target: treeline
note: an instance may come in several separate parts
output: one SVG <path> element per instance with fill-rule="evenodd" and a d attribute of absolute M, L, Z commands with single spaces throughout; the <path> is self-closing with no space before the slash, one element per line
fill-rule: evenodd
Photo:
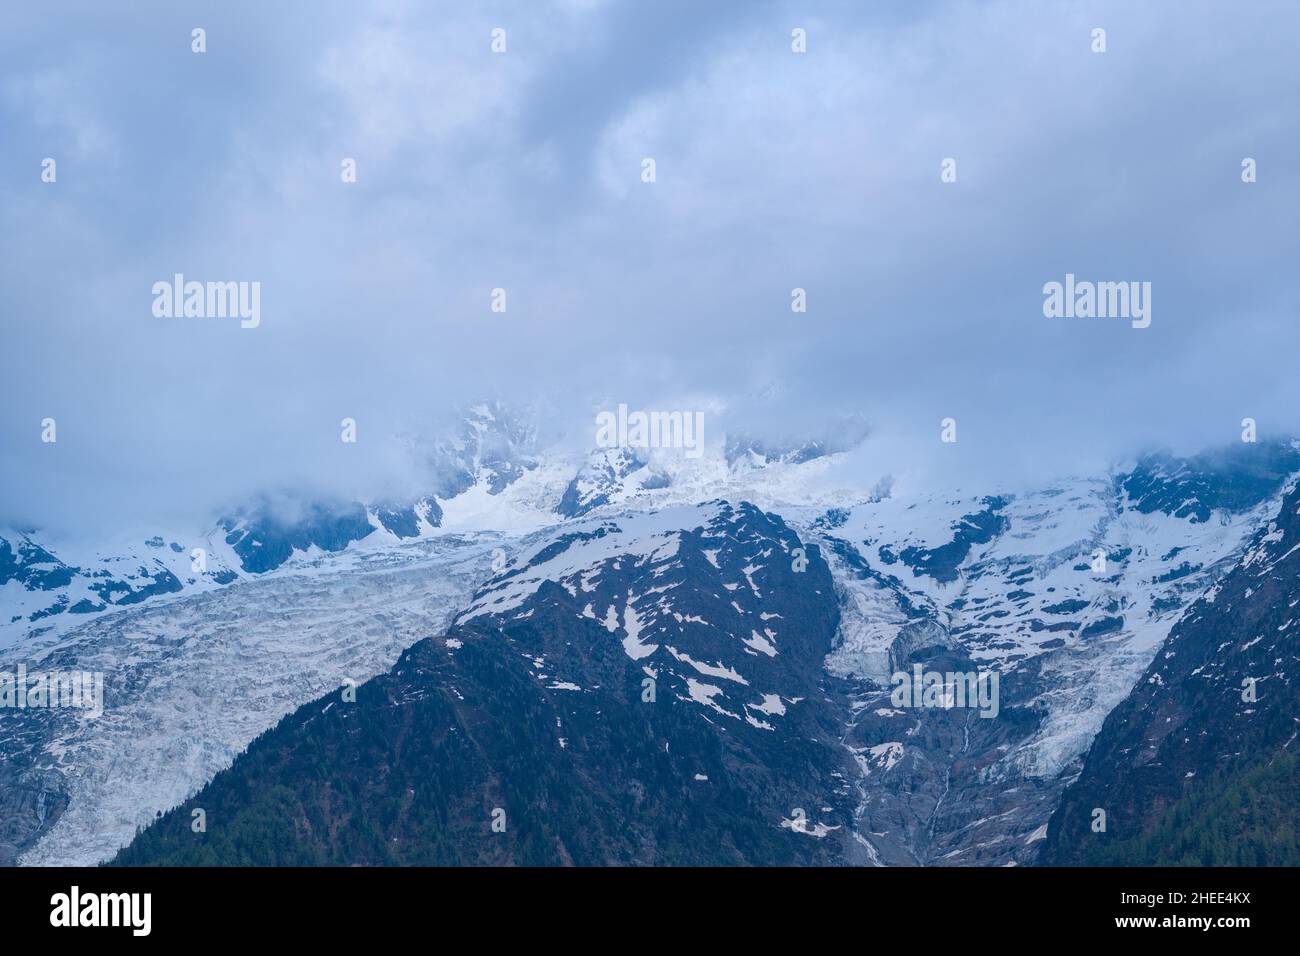
<path fill-rule="evenodd" d="M 1196 786 L 1166 810 L 1157 827 L 1133 839 L 1100 841 L 1084 855 L 1087 866 L 1300 866 L 1300 803 L 1296 802 L 1300 786 L 1297 756 L 1281 750 L 1267 762 L 1235 775 L 1223 773 Z"/>

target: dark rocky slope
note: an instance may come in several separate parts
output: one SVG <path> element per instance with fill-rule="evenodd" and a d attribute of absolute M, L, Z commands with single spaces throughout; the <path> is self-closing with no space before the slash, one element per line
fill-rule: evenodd
<path fill-rule="evenodd" d="M 142 833 L 114 862 L 126 865 L 157 864 L 833 864 L 865 861 L 852 832 L 854 762 L 837 737 L 847 718 L 847 701 L 821 667 L 839 621 L 828 569 L 813 547 L 801 572 L 789 556 L 800 543 L 779 519 L 751 507 L 720 504 L 684 509 L 677 527 L 665 529 L 663 516 L 593 523 L 539 548 L 486 585 L 449 635 L 420 641 L 388 673 L 361 686 L 350 703 L 341 691 L 303 707 L 257 741 L 201 792 Z M 206 813 L 206 832 L 195 833 L 191 824 L 199 807 Z M 777 625 L 761 642 L 765 622 Z"/>

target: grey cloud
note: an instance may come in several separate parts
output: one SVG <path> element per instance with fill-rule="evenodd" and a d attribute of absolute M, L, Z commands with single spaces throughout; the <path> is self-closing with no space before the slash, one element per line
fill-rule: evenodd
<path fill-rule="evenodd" d="M 736 421 L 770 420 L 784 432 L 858 414 L 874 428 L 861 453 L 863 480 L 913 469 L 947 482 L 1076 470 L 1152 444 L 1191 448 L 1232 441 L 1245 414 L 1272 432 L 1300 432 L 1296 387 L 1282 365 L 1297 343 L 1294 273 L 1300 156 L 1295 55 L 1300 17 L 1292 4 L 1007 2 L 984 4 L 691 4 L 591 3 L 456 5 L 322 3 L 312 19 L 254 2 L 195 10 L 157 2 L 114 11 L 86 1 L 53 18 L 38 4 L 16 4 L 0 46 L 0 209 L 3 318 L 0 499 L 10 520 L 51 523 L 193 513 L 282 485 L 374 495 L 418 481 L 394 436 L 457 402 L 488 396 L 546 403 L 578 422 L 598 396 L 645 405 L 686 395 L 715 397 Z M 179 271 L 193 278 L 261 280 L 264 318 L 260 329 L 151 317 L 149 287 Z M 1041 286 L 1065 276 L 1153 282 L 1154 323 L 1143 331 L 1109 320 L 1045 320 Z M 341 457 L 336 431 L 344 415 L 362 423 L 365 454 Z M 951 414 L 961 425 L 960 449 L 938 447 L 938 420 Z M 61 423 L 57 451 L 39 444 L 39 421 L 51 414 Z M 778 381 L 783 407 L 760 412 L 751 395 Z M 493 57 L 486 30 L 507 26 L 511 52 Z M 809 54 L 789 53 L 789 29 L 809 28 Z M 59 158 L 58 184 L 39 183 L 41 157 Z M 207 27 L 209 53 L 189 53 L 189 29 Z M 341 157 L 358 158 L 359 183 L 339 183 Z M 506 286 L 510 313 L 490 314 L 488 293 Z M 1088 30 L 1108 29 L 1108 53 L 1089 53 Z M 659 182 L 637 181 L 642 156 L 657 158 Z M 1243 186 L 1238 163 L 1257 157 L 1260 182 Z M 939 183 L 939 161 L 958 158 L 958 183 Z M 808 289 L 809 312 L 789 312 L 793 286 Z"/>

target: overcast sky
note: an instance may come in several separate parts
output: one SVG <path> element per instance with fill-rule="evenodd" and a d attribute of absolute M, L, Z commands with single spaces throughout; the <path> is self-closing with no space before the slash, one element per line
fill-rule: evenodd
<path fill-rule="evenodd" d="M 856 413 L 876 429 L 858 460 L 864 474 L 921 470 L 956 484 L 1086 470 L 1148 446 L 1185 450 L 1236 441 L 1245 415 L 1267 432 L 1300 433 L 1297 267 L 1300 257 L 1300 8 L 1293 0 L 922 2 L 368 2 L 19 3 L 0 13 L 0 371 L 1 520 L 44 525 L 201 513 L 270 487 L 300 486 L 373 496 L 412 480 L 390 437 L 455 403 L 486 397 L 546 402 L 576 428 L 589 428 L 593 402 L 723 410 L 717 421 L 795 430 Z M 179 272 L 188 279 L 261 282 L 261 324 L 154 317 L 152 285 Z M 1065 278 L 1152 283 L 1151 323 L 1043 317 L 1043 284 Z M 364 455 L 340 453 L 339 420 L 357 419 Z M 958 420 L 958 447 L 939 445 L 939 420 Z M 508 312 L 489 311 L 492 288 L 507 289 Z M 57 419 L 58 443 L 40 442 L 43 418 Z M 790 311 L 792 288 L 807 289 L 807 313 Z M 1242 158 L 1257 160 L 1258 182 L 1241 182 Z M 357 183 L 340 181 L 343 158 L 356 158 Z M 941 183 L 940 163 L 957 159 L 957 182 Z M 191 52 L 192 28 L 205 28 L 207 53 Z M 57 183 L 41 182 L 43 158 L 57 160 Z M 793 28 L 806 29 L 807 53 L 791 52 Z M 492 53 L 492 28 L 506 29 L 506 53 Z M 643 158 L 656 160 L 656 183 L 641 182 Z M 1093 28 L 1106 29 L 1106 52 L 1093 53 Z"/>

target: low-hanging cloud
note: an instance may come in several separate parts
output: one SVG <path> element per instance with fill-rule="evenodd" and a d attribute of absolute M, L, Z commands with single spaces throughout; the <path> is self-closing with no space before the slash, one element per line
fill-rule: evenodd
<path fill-rule="evenodd" d="M 167 519 L 217 510 L 270 489 L 371 497 L 415 491 L 422 477 L 400 436 L 418 433 L 451 405 L 484 397 L 545 406 L 582 429 L 599 399 L 651 408 L 708 402 L 738 427 L 818 434 L 829 422 L 860 416 L 873 430 L 859 455 L 863 481 L 911 470 L 958 484 L 1085 470 L 1154 445 L 1186 450 L 1233 441 L 1246 415 L 1267 432 L 1300 432 L 1297 387 L 1278 365 L 1294 350 L 1300 128 L 1296 58 L 1300 13 L 1288 2 L 830 4 L 570 2 L 543 4 L 318 3 L 311 19 L 269 3 L 66 5 L 55 19 L 39 4 L 18 5 L 0 42 L 0 282 L 4 283 L 1 519 L 30 525 Z M 150 287 L 179 273 L 196 280 L 260 282 L 262 323 L 154 317 Z M 1044 317 L 1042 286 L 1065 278 L 1152 283 L 1152 323 Z M 939 444 L 940 420 L 957 419 L 958 446 Z M 359 444 L 341 447 L 339 421 L 357 420 Z M 58 420 L 58 444 L 40 443 L 43 418 Z M 42 158 L 57 158 L 57 183 L 40 182 Z M 1257 159 L 1258 182 L 1241 182 L 1242 158 Z M 807 30 L 807 53 L 790 51 L 792 28 Z M 192 28 L 206 29 L 207 53 L 191 53 Z M 807 312 L 791 312 L 791 289 L 806 290 Z M 357 182 L 341 182 L 342 159 L 356 159 Z M 494 288 L 508 292 L 507 312 L 490 311 Z M 506 53 L 490 50 L 494 27 L 506 29 Z M 1092 52 L 1093 28 L 1106 29 L 1107 52 Z M 956 182 L 940 181 L 943 159 L 956 159 Z M 641 181 L 644 158 L 655 159 L 655 182 Z"/>

